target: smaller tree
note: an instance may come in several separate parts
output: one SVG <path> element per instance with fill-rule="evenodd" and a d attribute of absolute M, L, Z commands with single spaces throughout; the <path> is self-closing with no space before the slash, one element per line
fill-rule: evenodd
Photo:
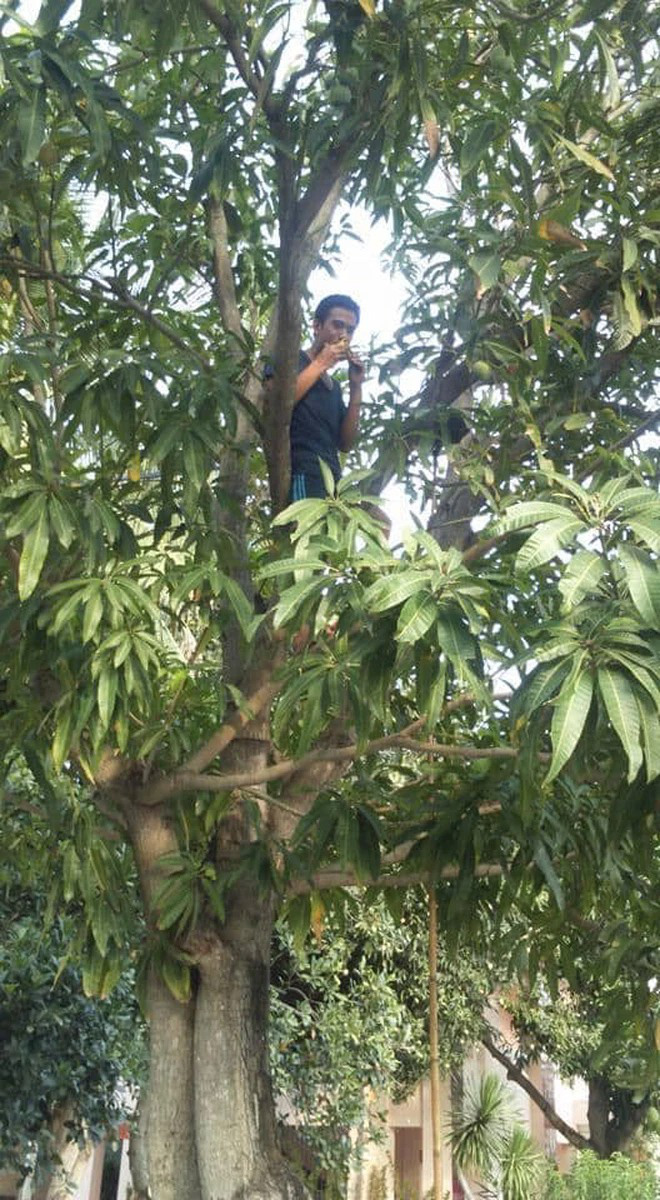
<path fill-rule="evenodd" d="M 49 1197 L 59 1175 L 75 1175 L 85 1158 L 77 1162 L 71 1148 L 99 1140 L 130 1111 L 145 1064 L 144 1025 L 135 999 L 132 972 L 126 971 L 107 999 L 86 996 L 80 971 L 68 958 L 76 933 L 75 913 L 64 910 L 49 918 L 44 878 L 49 839 L 33 811 L 26 816 L 5 797 L 3 808 L 3 852 L 0 861 L 0 1040 L 4 1049 L 0 1058 L 0 1168 L 15 1170 L 20 1177 L 33 1174 Z M 17 802 L 30 809 L 32 803 L 22 794 Z"/>

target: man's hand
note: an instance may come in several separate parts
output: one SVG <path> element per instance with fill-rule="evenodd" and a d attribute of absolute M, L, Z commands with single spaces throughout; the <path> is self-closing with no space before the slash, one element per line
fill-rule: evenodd
<path fill-rule="evenodd" d="M 365 365 L 360 357 L 356 352 L 349 349 L 348 353 L 349 371 L 349 384 L 353 387 L 361 387 L 365 379 L 366 373 L 366 369 Z"/>
<path fill-rule="evenodd" d="M 343 338 L 332 342 L 325 342 L 316 357 L 316 361 L 322 366 L 324 372 L 330 370 L 349 355 L 349 344 L 348 339 Z"/>

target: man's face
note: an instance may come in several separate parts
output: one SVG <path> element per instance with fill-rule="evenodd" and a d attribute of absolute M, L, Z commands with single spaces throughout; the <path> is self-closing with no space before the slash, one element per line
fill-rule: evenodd
<path fill-rule="evenodd" d="M 333 307 L 322 322 L 315 320 L 313 328 L 316 346 L 320 349 L 324 344 L 338 341 L 344 337 L 350 342 L 357 327 L 357 320 L 354 312 L 350 309 L 339 307 Z"/>

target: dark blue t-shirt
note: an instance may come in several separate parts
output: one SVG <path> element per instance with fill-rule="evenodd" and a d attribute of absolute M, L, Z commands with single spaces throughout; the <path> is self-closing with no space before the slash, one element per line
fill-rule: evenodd
<path fill-rule="evenodd" d="M 347 410 L 342 398 L 340 385 L 332 378 L 330 388 L 320 377 L 294 407 L 290 423 L 291 469 L 292 475 L 303 474 L 322 482 L 319 458 L 328 464 L 336 482 L 342 474 L 338 456 L 341 427 Z M 302 349 L 299 356 L 299 371 L 303 370 L 312 360 Z M 272 364 L 266 364 L 263 375 L 264 379 L 273 378 L 274 372 Z"/>
<path fill-rule="evenodd" d="M 292 475 L 303 474 L 318 479 L 322 478 L 319 463 L 319 458 L 328 464 L 335 480 L 339 479 L 341 472 L 338 454 L 341 428 L 347 410 L 342 398 L 340 385 L 333 379 L 329 388 L 320 377 L 295 406 L 292 415 L 290 429 Z M 304 369 L 311 360 L 305 352 L 300 351 L 299 370 Z"/>

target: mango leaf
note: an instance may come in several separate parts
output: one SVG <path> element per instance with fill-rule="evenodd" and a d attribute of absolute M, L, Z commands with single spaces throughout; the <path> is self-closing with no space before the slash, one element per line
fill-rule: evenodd
<path fill-rule="evenodd" d="M 530 501 L 517 504 L 506 510 L 502 518 L 496 525 L 496 532 L 506 532 L 552 520 L 566 517 L 571 512 L 563 505 L 546 501 Z"/>
<path fill-rule="evenodd" d="M 501 261 L 499 256 L 496 252 L 486 251 L 471 256 L 468 260 L 469 265 L 479 279 L 481 290 L 485 291 L 493 287 L 497 283 L 501 269 Z"/>
<path fill-rule="evenodd" d="M 614 182 L 615 177 L 611 169 L 593 154 L 582 146 L 571 141 L 559 134 L 557 139 L 578 159 L 587 165 L 593 170 Z"/>
<path fill-rule="evenodd" d="M 565 900 L 561 883 L 557 875 L 547 850 L 543 844 L 539 843 L 534 852 L 534 859 L 541 871 L 554 897 L 560 911 L 563 911 L 565 907 Z"/>
<path fill-rule="evenodd" d="M 627 517 L 644 514 L 648 515 L 654 511 L 660 517 L 660 500 L 654 488 L 637 486 L 636 487 L 626 488 L 616 495 L 614 506 L 618 509 Z M 606 493 L 604 488 L 602 494 Z"/>
<path fill-rule="evenodd" d="M 584 727 L 591 704 L 593 693 L 593 677 L 590 670 L 581 669 L 577 673 L 573 672 L 560 691 L 554 712 L 551 726 L 552 758 L 549 771 L 546 776 L 546 784 L 554 779 L 574 752 Z"/>
<path fill-rule="evenodd" d="M 642 618 L 652 628 L 660 629 L 660 571 L 656 562 L 636 546 L 629 543 L 625 543 L 618 546 L 618 555 L 623 567 L 631 598 Z"/>
<path fill-rule="evenodd" d="M 459 620 L 450 614 L 442 614 L 437 617 L 436 626 L 438 642 L 455 664 L 459 664 L 464 661 L 474 659 L 476 654 L 476 644 Z"/>
<path fill-rule="evenodd" d="M 283 592 L 274 614 L 274 627 L 278 628 L 288 623 L 305 602 L 310 598 L 321 591 L 325 581 L 322 577 L 316 577 L 298 584 L 295 584 Z"/>
<path fill-rule="evenodd" d="M 422 590 L 429 581 L 429 574 L 411 570 L 405 570 L 379 578 L 364 593 L 364 603 L 369 612 L 383 612 L 404 602 L 413 594 Z"/>
<path fill-rule="evenodd" d="M 634 337 L 638 337 L 642 331 L 642 318 L 635 293 L 630 280 L 624 277 L 621 281 L 621 289 L 625 310 L 628 316 L 630 324 L 630 329 Z"/>
<path fill-rule="evenodd" d="M 100 581 L 92 590 L 87 599 L 85 606 L 83 620 L 82 640 L 84 644 L 90 640 L 95 634 L 103 615 L 103 600 Z"/>
<path fill-rule="evenodd" d="M 41 85 L 34 88 L 30 97 L 21 104 L 18 115 L 18 127 L 21 145 L 23 167 L 35 162 L 45 137 L 46 93 L 45 88 Z"/>
<path fill-rule="evenodd" d="M 636 518 L 628 522 L 630 530 L 653 551 L 660 554 L 660 527 L 648 518 Z"/>
<path fill-rule="evenodd" d="M 577 603 L 587 594 L 596 592 L 599 584 L 606 571 L 606 562 L 597 554 L 588 550 L 578 550 L 570 561 L 558 586 L 564 600 L 564 608 L 569 609 Z"/>
<path fill-rule="evenodd" d="M 497 130 L 497 124 L 491 119 L 487 119 L 473 126 L 467 136 L 461 150 L 460 159 L 460 170 L 462 175 L 466 175 L 478 165 L 490 147 Z"/>
<path fill-rule="evenodd" d="M 527 572 L 547 562 L 576 537 L 578 533 L 586 529 L 585 523 L 567 511 L 562 517 L 546 522 L 537 529 L 521 548 L 516 558 L 516 571 Z"/>
<path fill-rule="evenodd" d="M 176 1000 L 183 1004 L 189 1000 L 191 995 L 191 971 L 188 965 L 168 956 L 163 958 L 160 965 L 163 980 L 169 990 Z"/>
<path fill-rule="evenodd" d="M 46 497 L 42 495 L 42 504 L 38 521 L 25 533 L 19 567 L 18 590 L 20 599 L 25 600 L 32 594 L 38 582 L 48 550 L 49 540 L 49 527 Z"/>
<path fill-rule="evenodd" d="M 656 707 L 647 695 L 636 690 L 636 699 L 639 711 L 641 732 L 643 741 L 647 778 L 649 783 L 660 774 L 660 716 Z"/>
<path fill-rule="evenodd" d="M 531 713 L 553 697 L 563 682 L 571 667 L 572 663 L 570 656 L 566 655 L 559 661 L 545 664 L 536 669 L 524 682 L 515 699 L 515 712 L 521 711 Z"/>
<path fill-rule="evenodd" d="M 114 708 L 117 690 L 117 673 L 112 669 L 107 668 L 102 670 L 99 676 L 97 688 L 98 706 L 101 723 L 105 730 L 109 726 Z"/>
<path fill-rule="evenodd" d="M 624 272 L 628 270 L 634 265 L 637 260 L 638 254 L 637 242 L 625 236 L 622 240 L 622 268 Z"/>
<path fill-rule="evenodd" d="M 379 876 L 381 862 L 380 843 L 377 824 L 370 813 L 360 806 L 357 811 L 357 824 L 358 834 L 357 839 L 356 854 L 352 864 L 358 880 L 375 879 Z"/>
<path fill-rule="evenodd" d="M 629 782 L 634 779 L 642 765 L 643 757 L 640 739 L 641 728 L 637 694 L 624 673 L 602 666 L 598 671 L 598 685 L 607 713 L 627 755 L 629 767 L 627 777 Z"/>
<path fill-rule="evenodd" d="M 428 593 L 421 593 L 410 597 L 404 604 L 400 613 L 395 636 L 398 641 L 405 643 L 413 643 L 423 637 L 433 622 L 437 613 L 437 604 Z"/>

